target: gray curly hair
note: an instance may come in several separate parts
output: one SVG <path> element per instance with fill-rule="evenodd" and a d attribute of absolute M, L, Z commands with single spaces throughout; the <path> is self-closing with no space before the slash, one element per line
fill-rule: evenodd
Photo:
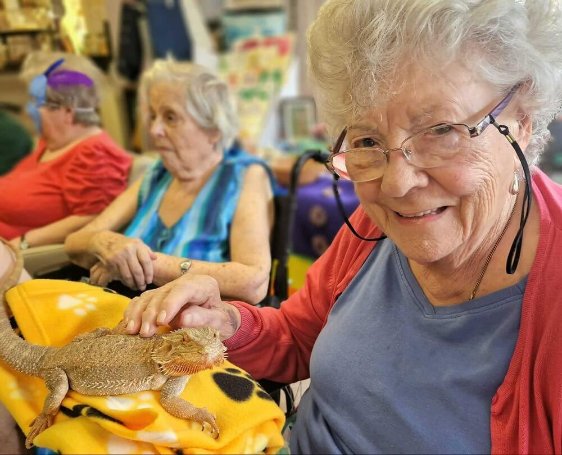
<path fill-rule="evenodd" d="M 71 85 L 57 88 L 47 87 L 46 96 L 48 101 L 57 105 L 73 108 L 74 110 L 73 117 L 74 123 L 80 124 L 84 126 L 101 126 L 101 120 L 98 112 L 99 104 L 99 98 L 95 85 L 88 87 L 81 85 Z"/>
<path fill-rule="evenodd" d="M 321 8 L 317 18 L 308 30 L 308 67 L 318 104 L 332 135 L 358 113 L 388 99 L 389 88 L 395 83 L 401 64 L 408 59 L 429 68 L 443 67 L 449 63 L 462 60 L 470 62 L 471 68 L 505 94 L 516 84 L 524 83 L 527 89 L 521 92 L 521 103 L 533 119 L 533 135 L 525 153 L 530 165 L 536 164 L 550 135 L 547 126 L 560 110 L 562 105 L 562 14 L 559 0 L 328 0 Z"/>
<path fill-rule="evenodd" d="M 226 83 L 220 79 L 212 72 L 203 66 L 187 62 L 180 62 L 169 59 L 165 60 L 156 60 L 153 64 L 141 77 L 141 86 L 140 93 L 142 110 L 148 111 L 148 91 L 151 85 L 157 82 L 166 81 L 176 83 L 185 89 L 185 106 L 186 110 L 200 127 L 209 130 L 219 130 L 221 137 L 218 143 L 223 151 L 231 146 L 238 132 L 238 119 L 235 108 Z"/>

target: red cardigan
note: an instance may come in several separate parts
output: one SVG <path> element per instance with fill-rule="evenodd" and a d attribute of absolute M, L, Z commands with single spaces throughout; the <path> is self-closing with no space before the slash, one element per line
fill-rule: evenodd
<path fill-rule="evenodd" d="M 562 259 L 562 188 L 552 182 L 538 169 L 533 178 L 533 201 L 540 209 L 540 238 L 534 263 L 529 274 L 523 301 L 519 337 L 504 381 L 498 389 L 491 403 L 491 423 L 492 453 L 562 453 Z M 226 342 L 229 352 L 229 359 L 247 370 L 256 377 L 287 383 L 309 377 L 309 360 L 314 343 L 338 297 L 361 267 L 375 244 L 357 239 L 344 225 L 328 250 L 309 269 L 304 287 L 284 302 L 280 310 L 269 308 L 258 308 L 239 302 L 233 303 L 241 310 L 242 322 L 240 330 Z M 352 223 L 363 236 L 374 236 L 380 233 L 360 207 L 352 217 Z"/>

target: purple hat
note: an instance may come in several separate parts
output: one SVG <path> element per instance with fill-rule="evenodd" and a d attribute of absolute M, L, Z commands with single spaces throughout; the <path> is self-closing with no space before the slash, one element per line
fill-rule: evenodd
<path fill-rule="evenodd" d="M 82 85 L 88 87 L 92 87 L 94 84 L 93 80 L 83 73 L 75 71 L 69 70 L 60 70 L 47 75 L 47 85 L 53 89 L 57 89 L 64 86 L 71 86 Z"/>

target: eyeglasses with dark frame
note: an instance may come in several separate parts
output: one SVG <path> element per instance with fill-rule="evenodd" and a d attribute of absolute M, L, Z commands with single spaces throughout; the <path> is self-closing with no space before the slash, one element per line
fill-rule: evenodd
<path fill-rule="evenodd" d="M 351 224 L 345 212 L 337 186 L 337 181 L 341 178 L 349 179 L 355 182 L 375 180 L 383 176 L 390 151 L 401 151 L 404 157 L 414 165 L 423 168 L 425 167 L 417 163 L 415 159 L 415 152 L 403 146 L 416 137 L 428 133 L 449 132 L 451 128 L 458 132 L 458 128 L 463 128 L 469 139 L 479 136 L 490 124 L 495 126 L 512 146 L 521 164 L 524 175 L 524 190 L 519 229 L 515 236 L 506 261 L 506 273 L 511 274 L 515 273 L 519 262 L 522 246 L 524 229 L 530 212 L 532 199 L 530 170 L 523 152 L 516 140 L 510 132 L 508 127 L 497 122 L 496 118 L 504 110 L 520 87 L 519 83 L 511 89 L 508 93 L 482 120 L 472 127 L 461 123 L 442 123 L 422 130 L 405 139 L 399 148 L 391 149 L 384 149 L 380 147 L 374 147 L 368 150 L 375 150 L 380 155 L 375 165 L 375 172 L 370 172 L 364 180 L 356 180 L 355 175 L 350 175 L 345 164 L 346 159 L 342 159 L 343 167 L 340 162 L 333 163 L 338 156 L 343 157 L 353 151 L 363 151 L 363 149 L 351 149 L 340 151 L 347 133 L 347 126 L 343 129 L 334 145 L 331 153 L 324 163 L 334 177 L 333 188 L 337 203 L 345 223 L 355 236 L 365 241 L 379 241 L 385 239 L 385 235 L 370 238 L 360 235 Z M 367 167 L 364 172 L 369 172 Z"/>
<path fill-rule="evenodd" d="M 401 151 L 405 159 L 416 167 L 427 169 L 445 165 L 455 158 L 462 154 L 463 150 L 470 147 L 470 139 L 481 135 L 497 116 L 499 116 L 510 102 L 519 87 L 515 86 L 509 92 L 480 122 L 473 126 L 462 123 L 441 123 L 422 129 L 403 140 L 399 147 L 386 149 L 375 143 L 375 140 L 370 137 L 356 139 L 355 141 L 374 142 L 371 144 L 340 150 L 347 134 L 347 126 L 340 134 L 326 165 L 330 171 L 342 178 L 358 182 L 365 182 L 375 180 L 383 176 L 391 151 Z"/>

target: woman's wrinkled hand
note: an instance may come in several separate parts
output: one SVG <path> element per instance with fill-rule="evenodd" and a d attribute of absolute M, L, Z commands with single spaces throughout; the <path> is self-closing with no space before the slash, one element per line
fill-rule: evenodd
<path fill-rule="evenodd" d="M 240 324 L 240 314 L 235 307 L 221 300 L 218 284 L 214 278 L 206 275 L 193 275 L 187 274 L 157 289 L 144 292 L 141 296 L 132 299 L 124 314 L 127 333 L 136 334 L 147 337 L 155 334 L 158 326 L 168 326 L 175 328 L 208 326 L 218 330 L 223 340 L 233 336 Z"/>
<path fill-rule="evenodd" d="M 115 280 L 115 279 L 107 267 L 100 262 L 95 263 L 90 269 L 90 279 L 89 283 L 93 285 L 98 286 L 104 287 L 108 285 L 111 281 Z"/>
<path fill-rule="evenodd" d="M 154 273 L 154 266 L 153 262 L 157 259 L 155 253 L 142 240 L 134 238 L 129 238 L 121 234 L 109 231 L 102 231 L 95 235 L 93 239 L 93 253 L 100 261 L 104 269 L 93 267 L 95 274 L 94 279 L 101 281 L 97 284 L 101 285 L 102 275 L 117 279 L 130 288 L 144 290 L 147 285 L 153 283 Z"/>

